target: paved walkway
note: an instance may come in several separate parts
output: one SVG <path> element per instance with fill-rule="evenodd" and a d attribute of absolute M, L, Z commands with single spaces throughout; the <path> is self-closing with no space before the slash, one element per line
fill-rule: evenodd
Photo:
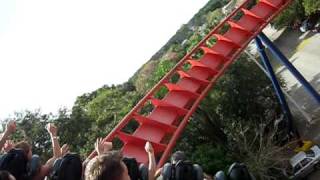
<path fill-rule="evenodd" d="M 320 33 L 315 33 L 309 32 L 305 33 L 301 33 L 297 31 L 285 31 L 275 42 L 276 44 L 281 50 L 287 56 L 291 62 L 300 72 L 304 76 L 306 80 L 310 82 L 313 87 L 320 93 Z M 318 125 L 320 130 L 320 122 L 318 122 L 320 115 L 320 107 L 315 101 L 305 90 L 301 85 L 289 71 L 284 66 L 279 66 L 277 73 L 286 81 L 289 92 L 292 96 L 297 102 L 312 118 L 311 122 L 307 122 L 304 118 L 299 116 L 300 113 L 296 114 L 299 118 L 296 119 L 299 125 L 303 125 L 301 129 L 301 133 L 308 138 L 313 139 L 320 144 L 320 137 L 318 139 L 318 133 L 320 135 L 320 131 L 315 132 L 309 131 Z M 297 111 L 292 107 L 294 111 L 293 114 Z"/>
<path fill-rule="evenodd" d="M 285 30 L 274 42 L 292 63 L 311 84 L 320 94 L 320 33 L 314 33 L 310 32 L 302 33 L 298 31 Z M 304 89 L 296 79 L 291 74 L 286 68 L 274 62 L 272 63 L 277 66 L 277 73 L 286 81 L 289 92 L 298 104 L 308 115 L 312 118 L 310 122 L 303 117 L 299 111 L 291 104 L 290 107 L 295 117 L 295 121 L 296 126 L 304 139 L 308 139 L 312 140 L 318 144 L 320 144 L 320 107 L 311 97 Z M 320 180 L 320 172 L 315 172 L 309 176 L 308 180 Z"/>

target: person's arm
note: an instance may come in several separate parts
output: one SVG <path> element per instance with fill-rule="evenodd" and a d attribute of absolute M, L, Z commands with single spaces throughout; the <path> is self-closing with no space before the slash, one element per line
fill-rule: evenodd
<path fill-rule="evenodd" d="M 32 180 L 44 180 L 46 177 L 47 176 L 49 175 L 51 170 L 52 170 L 52 167 L 49 167 L 49 165 L 44 164 L 46 165 L 41 165 L 38 173 L 32 177 Z M 54 157 L 50 158 L 53 159 L 53 158 Z M 48 162 L 50 160 L 49 158 Z"/>
<path fill-rule="evenodd" d="M 62 157 L 68 153 L 70 152 L 69 147 L 69 145 L 68 144 L 64 144 L 60 149 L 61 155 Z"/>
<path fill-rule="evenodd" d="M 156 165 L 155 157 L 153 148 L 150 142 L 146 142 L 145 147 L 145 149 L 148 155 L 149 162 L 148 171 L 149 171 L 148 176 L 148 180 L 154 180 L 155 177 Z"/>
<path fill-rule="evenodd" d="M 155 172 L 155 176 L 154 177 L 156 178 L 160 176 L 161 174 L 162 168 L 160 168 Z"/>
<path fill-rule="evenodd" d="M 68 146 L 66 145 L 60 148 L 60 146 L 57 135 L 57 127 L 50 123 L 48 125 L 47 123 L 46 129 L 50 135 L 51 140 L 52 144 L 53 156 L 49 159 L 48 159 L 46 163 L 40 167 L 40 171 L 31 179 L 33 180 L 42 180 L 49 174 L 53 167 L 55 160 L 65 154 L 68 150 Z"/>
<path fill-rule="evenodd" d="M 97 138 L 97 139 L 95 143 L 95 149 L 98 155 L 101 155 L 103 152 L 103 145 L 102 138 Z"/>
<path fill-rule="evenodd" d="M 54 124 L 50 123 L 46 126 L 46 128 L 47 130 L 50 135 L 51 140 L 52 144 L 53 156 L 54 158 L 58 158 L 61 157 L 61 150 L 59 142 L 57 135 L 57 128 Z"/>
<path fill-rule="evenodd" d="M 66 144 L 65 144 L 61 147 L 60 152 L 61 152 L 61 156 L 62 158 L 65 154 L 69 153 L 69 146 Z M 54 156 L 52 157 L 48 160 L 47 161 L 45 164 L 47 166 L 51 168 L 51 166 L 52 168 L 55 161 L 57 158 Z"/>
<path fill-rule="evenodd" d="M 3 148 L 5 143 L 6 143 L 6 141 L 11 134 L 15 132 L 16 128 L 16 126 L 15 121 L 11 120 L 6 124 L 6 128 L 0 139 L 0 149 L 2 149 Z"/>
<path fill-rule="evenodd" d="M 52 171 L 55 160 L 59 157 L 57 157 L 54 156 L 49 159 L 48 159 L 46 163 L 40 167 L 40 170 L 38 174 L 34 177 L 33 178 L 32 180 L 41 180 L 45 179 L 46 175 L 47 177 L 51 171 Z M 67 153 L 69 152 L 69 148 L 67 144 L 65 144 L 61 147 L 60 152 L 61 152 L 61 156 L 63 156 Z"/>
<path fill-rule="evenodd" d="M 111 150 L 113 146 L 112 143 L 113 142 L 109 142 L 105 141 L 101 138 L 97 138 L 97 139 L 94 145 L 95 147 L 95 151 L 97 152 L 97 156 L 98 155 L 104 154 Z M 84 168 L 91 159 L 90 157 L 87 157 L 83 163 L 83 166 Z"/>
<path fill-rule="evenodd" d="M 53 157 L 49 158 L 51 159 L 48 159 L 44 165 L 45 166 L 49 167 L 47 168 L 52 168 L 54 164 L 54 163 L 57 158 Z"/>
<path fill-rule="evenodd" d="M 103 140 L 102 138 L 98 138 L 95 143 L 95 150 L 96 150 L 98 155 L 104 154 L 111 150 L 112 148 L 112 142 L 108 142 Z"/>

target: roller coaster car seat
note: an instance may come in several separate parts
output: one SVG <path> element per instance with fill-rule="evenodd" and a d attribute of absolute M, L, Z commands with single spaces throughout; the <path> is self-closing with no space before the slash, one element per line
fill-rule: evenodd
<path fill-rule="evenodd" d="M 214 179 L 215 180 L 227 180 L 227 178 L 224 172 L 223 171 L 219 171 L 215 174 Z"/>
<path fill-rule="evenodd" d="M 139 165 L 135 158 L 125 157 L 124 156 L 123 161 L 127 167 L 129 176 L 131 180 L 148 180 L 148 168 L 143 164 L 141 164 Z"/>
<path fill-rule="evenodd" d="M 242 163 L 234 163 L 229 167 L 228 174 L 228 179 L 231 180 L 253 180 L 246 166 Z"/>
<path fill-rule="evenodd" d="M 195 164 L 190 163 L 192 162 L 186 161 L 178 161 L 178 162 L 174 164 L 170 163 L 167 163 L 163 166 L 161 174 L 163 178 L 163 180 L 203 180 L 203 172 L 202 168 L 199 165 Z"/>
<path fill-rule="evenodd" d="M 31 177 L 35 176 L 39 171 L 41 167 L 41 163 L 40 160 L 41 162 L 39 155 L 32 155 L 32 157 L 29 163 L 30 163 L 30 172 L 29 172 Z"/>

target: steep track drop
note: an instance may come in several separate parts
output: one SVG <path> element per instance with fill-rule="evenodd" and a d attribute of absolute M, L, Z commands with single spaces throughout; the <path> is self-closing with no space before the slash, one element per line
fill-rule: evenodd
<path fill-rule="evenodd" d="M 207 94 L 218 79 L 234 61 L 246 47 L 250 41 L 258 35 L 268 23 L 286 7 L 292 0 L 261 0 L 253 6 L 249 8 L 249 4 L 250 0 L 246 0 L 241 6 L 236 9 L 216 27 L 189 53 L 181 60 L 177 64 L 171 71 L 167 73 L 123 119 L 118 124 L 104 139 L 111 142 L 114 138 L 118 138 L 123 142 L 123 146 L 121 150 L 124 156 L 135 157 L 139 163 L 147 163 L 148 159 L 144 147 L 146 141 L 151 142 L 154 148 L 156 156 L 160 158 L 158 165 L 159 168 L 165 163 L 183 130 L 187 124 L 190 117 L 196 109 L 200 102 Z M 131 121 L 135 121 L 139 123 L 139 127 L 131 134 L 127 133 L 123 130 Z M 148 104 L 153 104 L 153 110 L 146 116 L 139 111 Z M 167 94 L 161 99 L 157 99 L 154 95 L 163 87 L 167 88 Z M 203 55 L 199 59 L 195 59 L 194 54 L 201 51 Z M 171 82 L 172 76 L 178 76 L 179 80 L 175 82 Z M 212 47 L 208 45 L 212 38 L 214 38 L 215 43 Z M 90 156 L 95 156 L 97 152 L 92 152 Z M 185 67 L 188 67 L 187 71 Z"/>

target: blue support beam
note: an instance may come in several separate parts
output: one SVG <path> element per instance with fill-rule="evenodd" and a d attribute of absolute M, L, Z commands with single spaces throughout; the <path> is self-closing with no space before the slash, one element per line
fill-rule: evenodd
<path fill-rule="evenodd" d="M 315 100 L 319 105 L 320 103 L 320 95 L 301 74 L 290 62 L 281 52 L 266 35 L 262 32 L 257 36 L 268 48 L 269 48 L 274 56 L 275 56 L 277 60 L 284 64 L 287 68 L 295 77 L 301 84 L 306 90 Z"/>
<path fill-rule="evenodd" d="M 272 82 L 274 88 L 277 96 L 279 100 L 283 111 L 285 116 L 286 116 L 288 128 L 288 135 L 291 136 L 294 134 L 295 134 L 293 127 L 293 120 L 291 112 L 287 103 L 284 95 L 281 89 L 281 87 L 274 72 L 271 64 L 267 55 L 266 56 L 265 48 L 260 39 L 259 38 L 255 38 L 258 50 L 266 70 L 268 73 Z"/>

